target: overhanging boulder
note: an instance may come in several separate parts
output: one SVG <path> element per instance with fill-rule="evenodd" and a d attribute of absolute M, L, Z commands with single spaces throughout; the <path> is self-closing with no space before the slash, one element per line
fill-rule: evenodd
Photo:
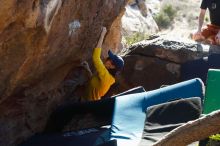
<path fill-rule="evenodd" d="M 116 47 L 120 41 L 120 36 L 113 40 L 112 35 L 120 34 L 119 27 L 114 27 L 114 25 L 120 25 L 120 18 L 123 14 L 127 0 L 119 0 L 121 1 L 109 0 L 105 1 L 101 0 L 83 1 L 65 0 L 33 0 L 31 1 L 15 0 L 0 1 L 0 92 L 0 141 L 0 145 L 9 146 L 18 144 L 23 140 L 37 132 L 42 131 L 46 123 L 48 117 L 53 109 L 64 100 L 61 94 L 57 89 L 60 83 L 71 69 L 74 69 L 81 62 L 85 60 L 89 60 L 99 37 L 102 26 L 107 26 L 108 32 L 104 44 L 106 48 L 112 48 Z"/>

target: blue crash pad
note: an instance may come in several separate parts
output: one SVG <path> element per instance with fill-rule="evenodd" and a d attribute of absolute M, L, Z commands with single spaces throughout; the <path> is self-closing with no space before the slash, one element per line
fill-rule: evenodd
<path fill-rule="evenodd" d="M 137 146 L 151 146 L 156 142 L 160 140 L 167 134 L 174 129 L 184 124 L 189 121 L 197 119 L 200 117 L 202 112 L 201 99 L 200 97 L 194 97 L 190 98 L 187 98 L 173 101 L 160 104 L 152 106 L 147 108 L 146 114 L 145 125 L 143 132 L 142 138 L 140 144 Z M 193 146 L 195 145 L 191 145 L 189 146 Z M 187 111 L 185 112 L 182 111 Z"/>
<path fill-rule="evenodd" d="M 133 88 L 118 94 L 111 97 L 112 98 L 120 96 L 129 94 L 133 94 L 137 93 L 146 92 L 146 91 L 143 86 L 137 86 L 139 87 L 135 87 Z"/>
<path fill-rule="evenodd" d="M 99 137 L 105 133 L 109 133 L 109 128 L 91 128 L 89 129 L 85 129 L 77 131 L 71 132 L 58 133 L 50 134 L 39 134 L 32 137 L 25 142 L 19 145 L 20 146 L 94 146 L 95 143 L 97 143 L 97 137 Z M 104 137 L 103 139 L 105 139 Z"/>
<path fill-rule="evenodd" d="M 208 63 L 209 69 L 220 69 L 220 54 L 210 54 L 208 58 Z"/>
<path fill-rule="evenodd" d="M 110 132 L 109 125 L 108 127 L 102 128 L 95 128 L 83 129 L 78 131 L 74 131 L 61 133 L 54 133 L 42 134 L 37 134 L 21 144 L 18 146 L 95 146 L 101 144 L 104 146 L 112 146 L 116 145 L 116 141 L 109 141 L 110 139 Z M 115 97 L 123 95 L 133 94 L 138 93 L 145 92 L 145 89 L 141 86 L 137 86 L 139 87 L 136 87 L 116 95 L 110 99 L 106 99 L 98 101 L 89 102 L 82 104 L 74 104 L 64 110 L 59 110 L 59 114 L 55 118 L 51 119 L 53 121 L 49 124 L 59 123 L 54 125 L 56 127 L 55 130 L 58 129 L 63 129 L 58 127 L 64 127 L 62 120 L 66 122 L 64 123 L 69 123 L 64 119 L 66 118 L 68 119 L 76 114 L 84 114 L 89 113 L 94 114 L 98 116 L 103 116 L 104 113 L 106 117 L 107 116 L 111 114 L 108 112 L 113 110 L 113 106 Z M 102 114 L 99 114 L 100 110 Z M 60 122 L 57 120 L 61 120 Z"/>
<path fill-rule="evenodd" d="M 181 65 L 181 70 L 180 68 L 181 75 L 181 79 L 182 81 L 189 80 L 194 78 L 198 78 L 202 79 L 203 82 L 206 83 L 206 79 L 208 70 L 209 66 L 208 68 L 208 63 L 207 58 L 201 58 L 201 59 L 190 61 L 187 62 Z"/>
<path fill-rule="evenodd" d="M 220 54 L 211 54 L 207 57 L 205 57 L 197 60 L 189 61 L 181 65 L 181 80 L 183 81 L 195 78 L 200 78 L 206 84 L 208 69 L 220 69 Z"/>
<path fill-rule="evenodd" d="M 189 80 L 152 91 L 134 94 L 116 97 L 112 123 L 111 128 L 111 139 L 116 139 L 119 146 L 131 145 L 135 146 L 141 141 L 142 134 L 144 127 L 144 123 L 146 115 L 145 112 L 148 107 L 154 105 L 177 99 L 183 98 L 196 97 L 200 97 L 202 101 L 204 97 L 204 85 L 201 79 L 196 78 L 196 79 Z"/>

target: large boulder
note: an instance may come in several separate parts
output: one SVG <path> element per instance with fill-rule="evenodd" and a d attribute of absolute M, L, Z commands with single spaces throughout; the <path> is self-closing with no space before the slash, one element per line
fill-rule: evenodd
<path fill-rule="evenodd" d="M 145 40 L 135 44 L 126 49 L 122 50 L 121 54 L 125 61 L 125 66 L 123 71 L 118 78 L 119 81 L 117 86 L 111 90 L 111 94 L 115 92 L 121 92 L 134 87 L 139 86 L 143 86 L 147 90 L 151 90 L 159 88 L 163 85 L 168 85 L 176 83 L 181 81 L 180 74 L 180 68 L 182 64 L 188 61 L 195 60 L 203 57 L 207 57 L 211 53 L 220 53 L 220 47 L 201 44 L 189 40 L 183 39 L 171 38 L 166 36 L 157 37 L 153 36 L 156 38 L 150 38 L 149 40 Z"/>
<path fill-rule="evenodd" d="M 120 36 L 113 40 L 112 34 L 115 35 L 112 31 L 119 32 L 120 27 L 113 27 L 120 25 L 120 20 L 125 8 L 126 0 L 89 0 L 83 1 L 65 0 L 33 0 L 29 1 L 19 0 L 8 0 L 6 1 L 0 1 L 0 91 L 0 145 L 9 146 L 15 145 L 37 132 L 42 131 L 51 112 L 57 105 L 63 102 L 62 94 L 57 88 L 66 75 L 84 60 L 89 60 L 93 50 L 98 40 L 102 26 L 106 26 L 109 31 L 104 42 L 105 48 L 113 48 L 117 47 L 120 40 Z"/>

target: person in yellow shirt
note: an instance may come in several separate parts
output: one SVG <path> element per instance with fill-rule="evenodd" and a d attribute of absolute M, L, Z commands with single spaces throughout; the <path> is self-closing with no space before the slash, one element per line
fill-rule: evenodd
<path fill-rule="evenodd" d="M 108 52 L 108 58 L 103 62 L 100 57 L 101 57 L 101 49 L 103 41 L 104 38 L 107 31 L 105 27 L 103 27 L 102 30 L 101 35 L 98 42 L 97 46 L 94 49 L 92 58 L 94 66 L 96 70 L 96 74 L 93 74 L 91 78 L 87 87 L 86 86 L 86 91 L 84 95 L 82 97 L 83 100 L 87 100 L 91 101 L 96 100 L 100 100 L 102 96 L 104 96 L 112 85 L 115 83 L 115 75 L 119 73 L 122 69 L 124 65 L 124 60 L 119 56 L 112 53 L 110 49 Z"/>
<path fill-rule="evenodd" d="M 82 101 L 88 101 L 86 102 L 76 102 L 75 99 L 73 103 L 71 101 L 66 104 L 59 106 L 51 115 L 48 121 L 44 131 L 45 133 L 52 132 L 60 132 L 67 123 L 72 119 L 75 114 L 92 113 L 99 117 L 100 114 L 102 117 L 104 112 L 104 118 L 109 118 L 112 114 L 112 109 L 114 105 L 114 98 L 109 98 L 104 100 L 100 100 L 102 96 L 104 96 L 112 85 L 115 83 L 115 75 L 119 73 L 123 69 L 124 63 L 123 59 L 120 56 L 113 54 L 109 49 L 108 54 L 108 58 L 103 62 L 100 57 L 101 55 L 101 48 L 106 32 L 107 32 L 105 27 L 103 27 L 97 46 L 94 49 L 92 58 L 94 66 L 96 70 L 96 73 L 92 75 L 86 88 L 85 93 L 80 99 Z M 77 83 L 83 84 L 84 80 L 85 79 L 75 78 L 76 80 L 68 81 L 74 83 L 65 83 L 70 84 L 74 88 L 70 90 L 73 91 L 78 84 Z M 81 64 L 91 74 L 92 74 L 87 63 L 85 62 Z"/>

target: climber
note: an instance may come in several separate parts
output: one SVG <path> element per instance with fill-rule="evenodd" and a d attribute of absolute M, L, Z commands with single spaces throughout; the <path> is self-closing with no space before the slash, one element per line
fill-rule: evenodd
<path fill-rule="evenodd" d="M 101 49 L 104 37 L 105 37 L 106 32 L 107 32 L 105 27 L 103 27 L 102 30 L 97 46 L 94 48 L 92 57 L 94 66 L 96 70 L 96 73 L 92 75 L 86 88 L 84 94 L 79 99 L 81 100 L 76 100 L 74 99 L 72 103 L 71 101 L 60 106 L 51 114 L 51 116 L 48 121 L 44 132 L 48 132 L 61 131 L 66 124 L 71 120 L 73 115 L 78 111 L 85 113 L 93 111 L 103 114 L 103 111 L 109 111 L 109 107 L 110 107 L 114 104 L 113 99 L 110 103 L 105 101 L 110 100 L 111 100 L 111 98 L 102 100 L 100 100 L 102 96 L 104 96 L 112 85 L 115 83 L 115 77 L 122 69 L 124 65 L 124 63 L 123 59 L 119 56 L 114 54 L 109 50 L 108 53 L 108 57 L 103 63 L 102 61 L 100 57 L 101 57 Z M 78 74 L 82 73 L 80 69 L 80 72 L 75 75 L 73 80 L 69 80 L 64 84 L 73 85 L 74 85 L 77 83 L 83 84 L 81 83 L 85 81 L 83 78 L 75 78 L 79 75 Z M 84 62 L 80 65 L 80 66 L 84 67 L 87 71 L 91 73 L 88 63 Z M 100 108 L 98 107 L 102 107 L 101 111 L 99 110 Z M 108 104 L 106 104 L 102 105 L 103 102 Z M 108 112 L 104 112 L 105 114 Z M 70 90 L 73 91 L 73 89 Z M 80 101 L 82 102 L 77 102 Z"/>
<path fill-rule="evenodd" d="M 96 69 L 96 73 L 94 75 L 91 71 L 89 65 L 86 61 L 82 62 L 77 68 L 74 68 L 74 71 L 66 77 L 64 81 L 61 86 L 63 87 L 64 95 L 65 93 L 64 98 L 67 99 L 71 98 L 71 100 L 76 102 L 81 101 L 90 101 L 102 99 L 100 98 L 105 95 L 109 89 L 115 82 L 115 77 L 122 69 L 124 65 L 124 61 L 123 60 L 120 56 L 113 54 L 111 50 L 108 51 L 108 57 L 103 63 L 102 61 L 100 57 L 101 57 L 101 49 L 104 37 L 105 37 L 106 32 L 107 32 L 105 27 L 103 27 L 102 30 L 97 46 L 94 49 L 92 58 L 95 69 Z M 76 93 L 76 89 L 80 86 L 84 87 L 84 90 L 82 94 Z"/>
<path fill-rule="evenodd" d="M 192 35 L 192 39 L 196 40 L 197 41 L 204 41 L 214 45 L 220 45 L 220 1 L 218 0 L 211 0 L 213 1 L 207 0 L 202 0 L 202 2 L 200 8 L 201 8 L 199 17 L 198 30 L 193 34 Z M 204 28 L 202 30 L 202 24 L 203 26 L 204 19 L 206 12 L 207 7 L 209 10 L 211 24 L 209 24 Z"/>
<path fill-rule="evenodd" d="M 96 100 L 100 100 L 102 96 L 104 96 L 110 88 L 115 82 L 115 77 L 122 69 L 124 65 L 124 61 L 123 60 L 120 56 L 113 54 L 111 50 L 108 51 L 108 56 L 103 63 L 102 61 L 100 57 L 101 57 L 101 53 L 103 40 L 107 31 L 105 27 L 102 27 L 102 31 L 97 45 L 96 48 L 94 48 L 92 57 L 94 66 L 96 70 L 96 73 L 92 75 L 87 87 L 86 86 L 86 91 L 84 95 L 82 96 L 82 100 L 90 100 L 88 101 Z M 90 70 L 88 66 L 87 68 L 89 70 Z"/>

